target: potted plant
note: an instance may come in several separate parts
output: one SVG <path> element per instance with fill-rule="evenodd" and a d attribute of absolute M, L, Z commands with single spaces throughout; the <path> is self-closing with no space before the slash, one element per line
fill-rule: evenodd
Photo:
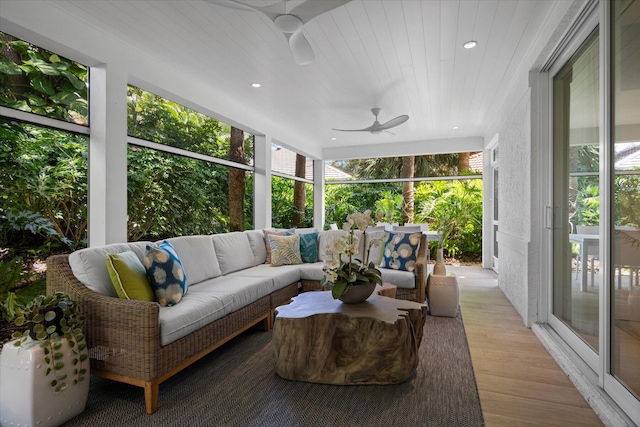
<path fill-rule="evenodd" d="M 67 295 L 60 291 L 49 295 L 39 295 L 18 310 L 14 322 L 16 326 L 26 328 L 23 332 L 13 333 L 14 340 L 5 344 L 0 355 L 2 383 L 0 387 L 0 423 L 10 425 L 38 425 L 43 426 L 58 425 L 72 418 L 84 410 L 88 393 L 89 382 L 87 378 L 89 373 L 88 352 L 83 329 L 84 318 L 75 302 Z"/>
<path fill-rule="evenodd" d="M 371 211 L 367 210 L 363 213 L 353 213 L 349 215 L 343 225 L 343 229 L 349 233 L 334 239 L 326 249 L 327 254 L 332 255 L 329 261 L 325 262 L 323 269 L 325 274 L 321 281 L 321 287 L 330 286 L 333 298 L 348 303 L 355 303 L 362 302 L 368 298 L 374 290 L 376 285 L 382 285 L 381 271 L 369 260 L 370 247 L 380 245 L 380 239 L 371 239 L 366 249 L 362 260 L 355 258 L 359 251 L 358 237 L 354 234 L 356 229 L 361 230 L 365 239 L 366 228 L 374 223 L 371 218 Z"/>

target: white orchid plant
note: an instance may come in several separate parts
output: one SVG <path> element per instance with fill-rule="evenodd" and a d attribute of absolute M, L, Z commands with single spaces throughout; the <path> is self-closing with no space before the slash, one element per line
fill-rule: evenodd
<path fill-rule="evenodd" d="M 362 213 L 353 213 L 348 216 L 342 230 L 349 232 L 343 236 L 333 239 L 325 249 L 326 253 L 332 257 L 326 262 L 323 268 L 325 274 L 321 282 L 322 287 L 331 286 L 333 299 L 338 299 L 352 286 L 382 284 L 381 272 L 376 267 L 374 263 L 369 261 L 369 254 L 372 246 L 377 246 L 381 243 L 381 239 L 371 239 L 365 251 L 363 260 L 354 257 L 359 254 L 359 239 L 355 234 L 355 230 L 361 230 L 366 243 L 366 228 L 374 223 L 369 209 Z M 343 261 L 343 257 L 348 257 L 348 261 Z"/>

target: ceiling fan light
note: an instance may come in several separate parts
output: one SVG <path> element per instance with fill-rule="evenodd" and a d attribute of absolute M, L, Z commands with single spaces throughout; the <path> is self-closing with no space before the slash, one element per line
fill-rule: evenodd
<path fill-rule="evenodd" d="M 302 20 L 295 15 L 285 14 L 276 17 L 273 22 L 278 29 L 284 33 L 290 34 L 294 33 L 302 28 L 303 24 Z"/>
<path fill-rule="evenodd" d="M 473 40 L 472 40 L 464 43 L 463 46 L 466 49 L 471 49 L 477 46 L 478 42 Z"/>
<path fill-rule="evenodd" d="M 382 130 L 373 130 L 369 132 L 373 133 L 371 134 L 375 134 L 377 135 L 382 133 Z"/>

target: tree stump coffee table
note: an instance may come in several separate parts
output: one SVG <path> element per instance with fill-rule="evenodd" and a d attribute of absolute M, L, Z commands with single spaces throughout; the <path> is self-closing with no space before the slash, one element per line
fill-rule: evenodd
<path fill-rule="evenodd" d="M 293 298 L 290 304 L 277 307 L 273 331 L 273 355 L 276 373 L 285 379 L 328 384 L 394 384 L 403 382 L 411 376 L 418 364 L 418 349 L 421 342 L 427 307 L 423 304 L 384 297 L 374 293 L 367 301 L 359 304 L 346 304 L 333 299 L 330 291 L 305 292 Z"/>

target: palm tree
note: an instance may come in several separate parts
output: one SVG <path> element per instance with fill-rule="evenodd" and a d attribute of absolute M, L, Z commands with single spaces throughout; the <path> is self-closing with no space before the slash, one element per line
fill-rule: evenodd
<path fill-rule="evenodd" d="M 305 213 L 305 183 L 301 181 L 295 180 L 294 183 L 294 211 L 292 221 L 292 225 L 295 227 L 299 227 L 304 219 Z M 295 175 L 296 177 L 305 178 L 306 172 L 306 157 L 297 153 L 296 156 Z"/>
<path fill-rule="evenodd" d="M 231 167 L 229 170 L 229 227 L 230 231 L 244 231 L 244 207 L 245 185 L 245 170 Z M 240 129 L 231 126 L 230 139 L 230 145 L 229 160 L 239 163 L 245 163 L 244 142 L 244 132 Z"/>
<path fill-rule="evenodd" d="M 402 194 L 403 196 L 402 221 L 404 223 L 412 223 L 414 215 L 414 181 L 404 181 Z M 406 156 L 402 158 L 401 178 L 415 178 L 415 156 Z"/>
<path fill-rule="evenodd" d="M 341 168 L 363 179 L 377 179 L 401 177 L 406 178 L 437 176 L 448 176 L 458 165 L 458 154 L 442 154 L 440 155 L 430 155 L 363 159 L 351 160 Z M 403 185 L 403 198 L 402 219 L 404 223 L 413 222 L 414 212 L 414 181 L 405 181 Z"/>

